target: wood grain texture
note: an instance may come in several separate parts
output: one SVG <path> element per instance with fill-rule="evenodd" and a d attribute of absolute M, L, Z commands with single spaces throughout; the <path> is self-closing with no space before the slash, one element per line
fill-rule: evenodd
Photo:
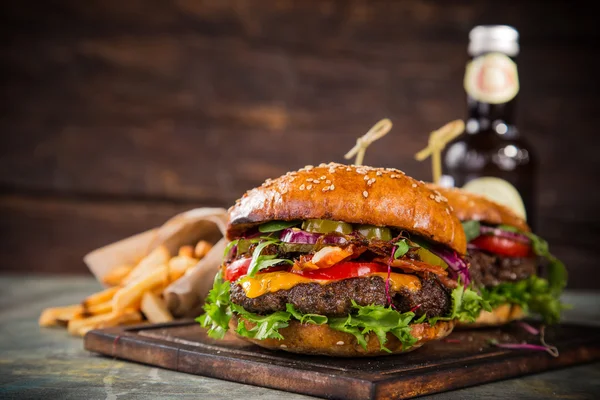
<path fill-rule="evenodd" d="M 530 339 L 530 335 L 517 325 L 509 325 L 496 329 L 455 331 L 448 338 L 452 344 L 440 340 L 431 342 L 412 352 L 367 358 L 346 358 L 295 354 L 264 349 L 237 338 L 228 332 L 223 340 L 216 340 L 206 336 L 206 330 L 192 320 L 134 327 L 119 327 L 91 331 L 84 338 L 84 349 L 111 357 L 144 363 L 183 372 L 332 399 L 406 399 L 480 384 L 593 361 L 600 358 L 599 327 L 562 324 L 546 328 L 546 338 L 560 349 L 559 357 L 554 358 L 544 352 L 520 351 L 502 349 L 489 345 L 489 339 L 502 343 L 518 343 Z"/>
<path fill-rule="evenodd" d="M 590 50 L 599 38 L 593 14 L 570 2 L 483 1 L 471 4 L 428 1 L 259 1 L 245 0 L 173 1 L 25 1 L 0 4 L 0 24 L 4 34 L 0 54 L 0 192 L 2 207 L 2 236 L 12 243 L 29 238 L 28 213 L 33 212 L 33 203 L 14 204 L 19 196 L 39 203 L 50 197 L 56 206 L 77 212 L 79 200 L 84 210 L 96 203 L 122 211 L 133 201 L 150 211 L 154 204 L 228 206 L 246 190 L 303 165 L 339 161 L 357 137 L 383 116 L 394 121 L 394 130 L 367 152 L 366 163 L 399 168 L 421 180 L 430 178 L 429 165 L 417 163 L 411 156 L 424 145 L 428 132 L 466 113 L 462 85 L 469 28 L 478 23 L 510 23 L 521 32 L 522 52 L 518 60 L 521 85 L 518 124 L 535 149 L 542 164 L 539 175 L 538 230 L 572 269 L 572 287 L 600 288 L 600 283 L 586 278 L 595 266 L 593 254 L 600 235 L 599 190 L 592 190 L 600 170 L 600 138 L 595 131 L 600 122 L 597 71 L 600 54 Z M 124 211 L 120 228 L 105 224 L 80 239 L 73 253 L 149 225 Z M 26 252 L 24 245 L 12 246 L 13 259 L 31 271 L 44 263 L 49 270 L 81 271 L 81 264 L 75 267 Z M 68 245 L 74 235 L 56 226 L 60 221 L 50 213 L 36 226 L 53 234 L 55 244 Z M 67 223 L 80 233 L 76 219 Z M 52 250 L 41 240 L 42 253 Z"/>

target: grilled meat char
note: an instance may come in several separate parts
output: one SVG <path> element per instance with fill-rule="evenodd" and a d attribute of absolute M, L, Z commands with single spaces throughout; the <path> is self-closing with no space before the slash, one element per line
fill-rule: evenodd
<path fill-rule="evenodd" d="M 467 258 L 471 265 L 470 270 L 471 278 L 475 285 L 486 287 L 493 287 L 505 282 L 517 282 L 537 273 L 537 269 L 538 261 L 536 257 L 520 258 L 501 256 L 478 250 L 470 250 L 469 254 Z"/>
<path fill-rule="evenodd" d="M 345 316 L 352 313 L 352 299 L 361 306 L 374 305 L 387 305 L 385 290 L 385 280 L 378 276 L 371 276 L 338 280 L 327 284 L 311 283 L 299 284 L 288 290 L 281 290 L 254 298 L 247 297 L 242 287 L 236 283 L 231 283 L 231 301 L 236 304 L 251 312 L 261 314 L 268 314 L 286 309 L 286 303 L 290 303 L 299 311 L 306 314 L 311 313 L 329 316 Z M 418 317 L 426 313 L 428 317 L 442 316 L 449 313 L 451 305 L 449 291 L 437 279 L 433 273 L 424 278 L 418 277 L 421 281 L 421 289 L 417 291 L 402 290 L 397 293 L 390 288 L 389 293 L 394 305 L 399 312 L 407 312 L 413 310 Z"/>

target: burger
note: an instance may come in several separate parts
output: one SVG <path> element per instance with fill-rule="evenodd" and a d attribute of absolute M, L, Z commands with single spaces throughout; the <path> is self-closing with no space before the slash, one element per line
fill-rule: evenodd
<path fill-rule="evenodd" d="M 213 338 L 222 338 L 228 330 L 262 347 L 298 353 L 348 357 L 393 354 L 415 349 L 429 341 L 442 338 L 450 334 L 457 320 L 474 321 L 485 303 L 477 293 L 464 287 L 469 283 L 469 273 L 463 257 L 466 252 L 466 241 L 461 223 L 451 212 L 446 201 L 423 184 L 394 169 L 384 169 L 331 163 L 305 167 L 273 180 L 247 192 L 229 211 L 229 221 L 226 234 L 230 242 L 225 252 L 222 265 L 204 305 L 205 313 L 197 319 Z"/>
<path fill-rule="evenodd" d="M 428 185 L 437 194 L 446 198 L 454 213 L 462 222 L 468 243 L 468 260 L 470 264 L 470 272 L 473 288 L 479 292 L 492 308 L 491 312 L 483 311 L 472 327 L 478 325 L 482 326 L 499 325 L 528 315 L 540 317 L 547 323 L 558 322 L 563 307 L 560 301 L 560 295 L 567 282 L 567 274 L 564 264 L 550 253 L 547 242 L 533 233 L 525 220 L 506 207 L 479 195 L 470 193 L 460 189 L 438 187 L 434 185 Z"/>

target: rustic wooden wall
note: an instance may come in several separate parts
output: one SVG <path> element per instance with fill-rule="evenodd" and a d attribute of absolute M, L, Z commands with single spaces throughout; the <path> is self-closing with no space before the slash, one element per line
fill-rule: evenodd
<path fill-rule="evenodd" d="M 395 125 L 393 132 L 368 151 L 366 162 L 378 166 L 395 166 L 420 179 L 429 179 L 429 165 L 416 163 L 411 157 L 425 142 L 429 131 L 465 114 L 462 80 L 469 28 L 480 23 L 511 23 L 521 31 L 522 54 L 519 60 L 521 87 L 519 126 L 538 152 L 541 163 L 538 230 L 551 242 L 553 250 L 567 261 L 572 271 L 571 287 L 600 288 L 596 275 L 595 247 L 600 239 L 599 191 L 595 188 L 600 170 L 600 136 L 595 132 L 600 123 L 597 74 L 599 58 L 594 47 L 599 38 L 594 14 L 573 2 L 528 2 L 513 0 L 468 2 L 402 1 L 253 1 L 249 0 L 173 1 L 35 1 L 3 2 L 0 12 L 2 35 L 0 61 L 2 99 L 0 125 L 0 269 L 18 272 L 87 272 L 80 258 L 91 249 L 159 224 L 178 211 L 197 206 L 228 206 L 247 189 L 292 168 L 334 160 L 339 162 L 356 137 L 382 117 L 390 117 Z"/>

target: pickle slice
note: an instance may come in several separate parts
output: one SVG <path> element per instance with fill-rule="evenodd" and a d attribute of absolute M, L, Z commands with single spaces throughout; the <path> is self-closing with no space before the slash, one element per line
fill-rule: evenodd
<path fill-rule="evenodd" d="M 237 245 L 237 254 L 243 254 L 248 252 L 250 247 L 253 243 L 251 240 L 247 239 L 239 239 Z"/>
<path fill-rule="evenodd" d="M 344 234 L 350 234 L 353 230 L 351 225 L 347 223 L 339 221 L 326 220 L 320 219 L 310 219 L 303 222 L 302 229 L 308 232 L 325 234 L 333 232 L 336 232 Z"/>
<path fill-rule="evenodd" d="M 431 265 L 435 265 L 440 266 L 447 269 L 448 265 L 443 260 L 425 248 L 424 247 L 420 247 L 417 249 L 417 253 L 421 261 Z"/>
<path fill-rule="evenodd" d="M 315 247 L 316 246 L 312 244 L 292 243 L 281 243 L 280 248 L 285 252 L 290 253 L 294 252 L 303 253 L 308 253 L 312 251 Z"/>
<path fill-rule="evenodd" d="M 362 235 L 369 239 L 369 240 L 373 239 L 377 239 L 381 240 L 388 241 L 392 240 L 392 237 L 390 229 L 385 227 L 380 227 L 372 225 L 360 225 L 356 230 Z"/>

